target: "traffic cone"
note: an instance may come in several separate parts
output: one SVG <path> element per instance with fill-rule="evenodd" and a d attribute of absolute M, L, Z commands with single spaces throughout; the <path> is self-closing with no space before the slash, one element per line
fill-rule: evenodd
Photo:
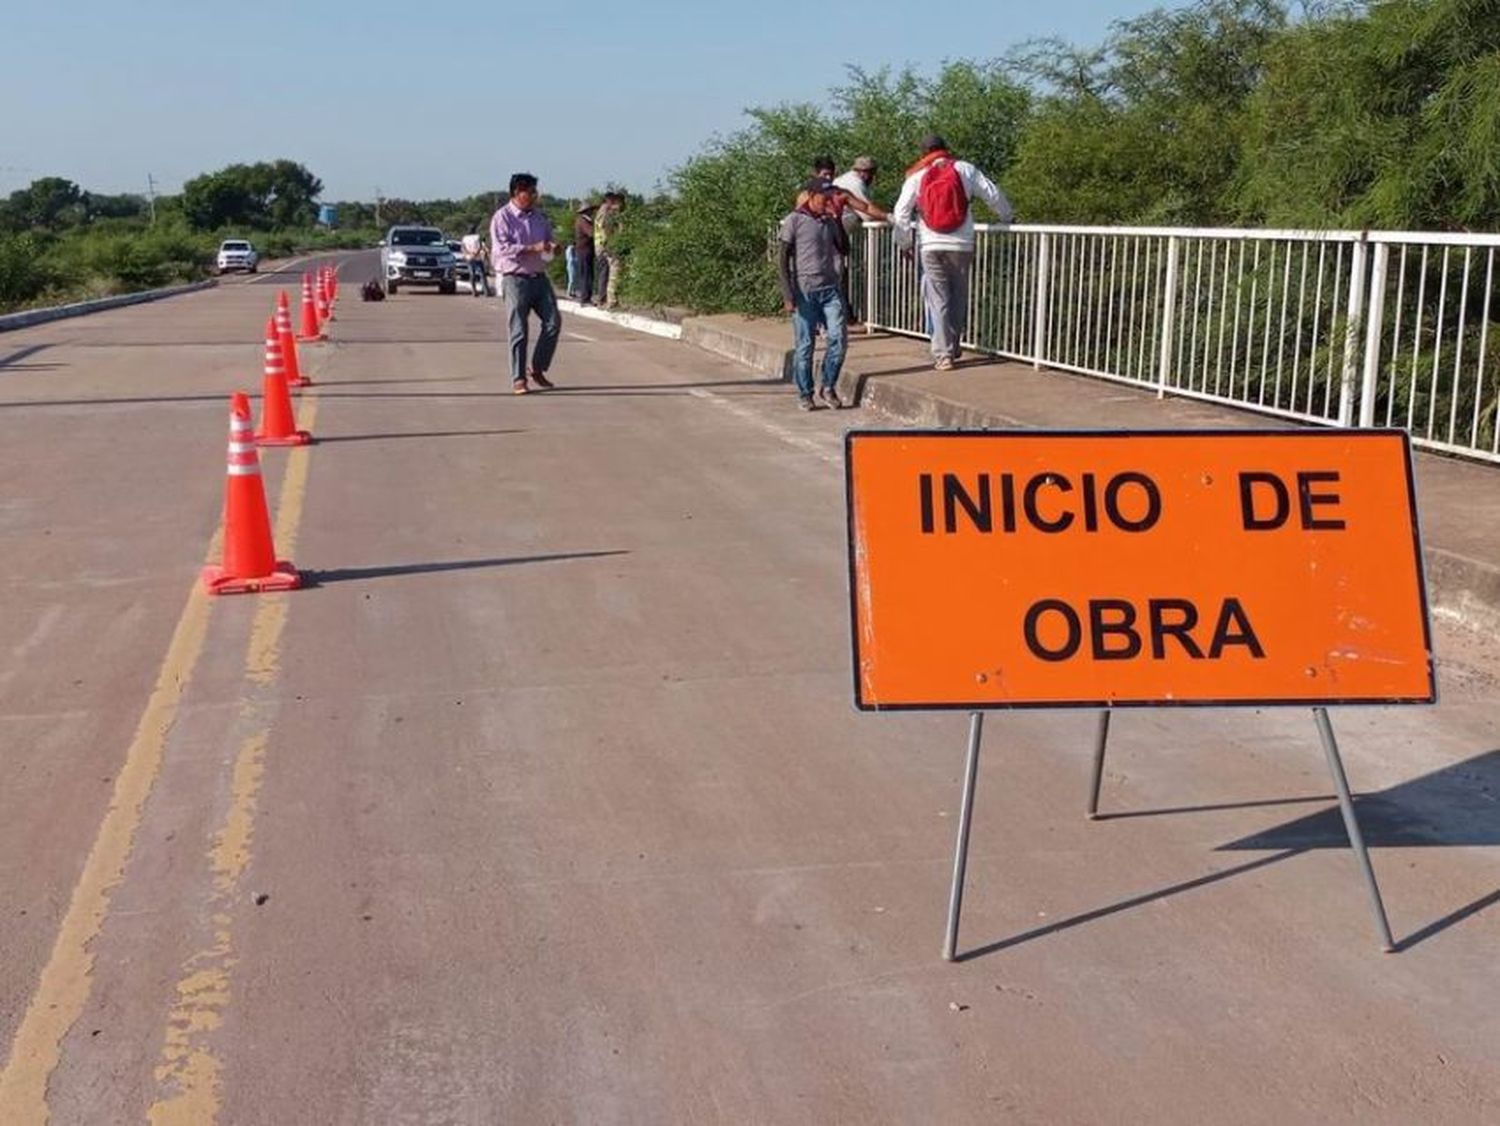
<path fill-rule="evenodd" d="M 308 431 L 297 430 L 281 352 L 280 341 L 274 318 L 269 318 L 266 329 L 261 429 L 255 435 L 256 443 L 265 446 L 292 446 L 309 444 L 313 439 Z"/>
<path fill-rule="evenodd" d="M 297 390 L 312 383 L 311 379 L 301 374 L 297 354 L 295 337 L 292 330 L 287 292 L 283 290 L 279 293 L 275 315 L 275 322 L 286 374 L 286 381 L 289 389 Z"/>
<path fill-rule="evenodd" d="M 231 405 L 224 512 L 223 565 L 205 567 L 201 577 L 208 592 L 213 595 L 294 589 L 301 585 L 301 577 L 290 563 L 276 560 L 270 522 L 257 450 L 253 440 L 250 406 L 246 393 L 236 391 L 231 398 Z"/>
<path fill-rule="evenodd" d="M 297 340 L 305 342 L 313 342 L 323 340 L 324 336 L 321 331 L 313 294 L 311 275 L 305 272 L 302 280 L 301 325 Z"/>
<path fill-rule="evenodd" d="M 316 309 L 320 323 L 326 323 L 334 318 L 328 294 L 326 274 L 320 272 L 317 280 L 315 293 L 316 303 Z"/>
<path fill-rule="evenodd" d="M 329 267 L 328 272 L 331 296 L 335 304 L 338 296 L 339 285 L 337 267 Z"/>

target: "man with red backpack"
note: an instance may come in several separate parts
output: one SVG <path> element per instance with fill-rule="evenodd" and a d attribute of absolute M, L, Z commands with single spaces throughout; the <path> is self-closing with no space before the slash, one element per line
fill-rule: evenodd
<path fill-rule="evenodd" d="M 915 228 L 922 270 L 923 297 L 932 327 L 932 352 L 937 370 L 951 370 L 960 353 L 966 322 L 970 276 L 975 250 L 975 228 L 970 202 L 976 194 L 996 213 L 1002 223 L 1010 223 L 1014 213 L 1007 198 L 986 175 L 969 162 L 953 159 L 942 137 L 932 133 L 922 141 L 923 156 L 909 170 L 893 213 L 893 220 L 898 228 L 909 231 Z"/>

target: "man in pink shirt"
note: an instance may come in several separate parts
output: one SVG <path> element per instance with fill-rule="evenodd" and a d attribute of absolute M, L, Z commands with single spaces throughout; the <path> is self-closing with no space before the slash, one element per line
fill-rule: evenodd
<path fill-rule="evenodd" d="M 510 178 L 510 201 L 495 212 L 490 225 L 494 272 L 499 281 L 508 314 L 511 380 L 515 394 L 528 393 L 528 379 L 540 389 L 550 389 L 554 385 L 546 376 L 560 336 L 561 319 L 550 279 L 545 266 L 562 247 L 555 241 L 551 222 L 538 206 L 537 178 L 529 173 L 517 173 Z M 528 317 L 534 310 L 541 324 L 540 333 L 528 368 L 527 363 Z"/>

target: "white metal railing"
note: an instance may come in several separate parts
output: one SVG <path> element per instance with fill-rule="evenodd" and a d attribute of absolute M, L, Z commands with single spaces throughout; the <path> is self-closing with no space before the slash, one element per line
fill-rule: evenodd
<path fill-rule="evenodd" d="M 1403 427 L 1423 446 L 1500 463 L 1500 353 L 1500 331 L 1495 262 L 1500 236 L 1435 233 L 980 225 L 978 229 L 965 345 L 980 351 L 1052 367 L 1318 424 Z M 889 226 L 871 223 L 854 255 L 850 294 L 870 327 L 927 337 L 918 261 L 899 252 Z"/>

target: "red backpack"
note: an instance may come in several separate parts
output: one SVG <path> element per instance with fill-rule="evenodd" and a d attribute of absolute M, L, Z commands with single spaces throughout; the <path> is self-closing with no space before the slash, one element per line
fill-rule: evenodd
<path fill-rule="evenodd" d="M 918 201 L 924 223 L 930 229 L 939 233 L 951 233 L 963 226 L 969 215 L 968 196 L 955 162 L 951 159 L 942 159 L 931 165 L 924 173 L 918 192 Z"/>

